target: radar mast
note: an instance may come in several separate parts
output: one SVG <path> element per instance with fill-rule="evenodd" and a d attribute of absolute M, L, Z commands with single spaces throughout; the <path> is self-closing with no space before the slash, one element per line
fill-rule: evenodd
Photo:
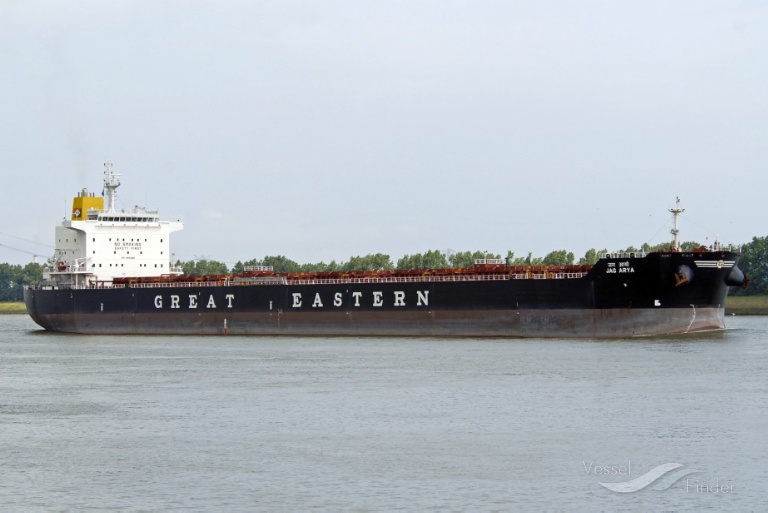
<path fill-rule="evenodd" d="M 686 210 L 681 207 L 681 201 L 679 197 L 677 197 L 675 206 L 668 210 L 673 214 L 674 226 L 670 233 L 674 236 L 672 250 L 677 252 L 681 251 L 679 236 L 679 230 L 678 225 L 679 215 Z"/>
<path fill-rule="evenodd" d="M 119 174 L 114 173 L 112 170 L 112 165 L 111 161 L 106 161 L 104 164 L 105 169 L 104 174 L 104 187 L 106 191 L 105 195 L 107 203 L 105 210 L 111 214 L 115 214 L 115 202 L 117 195 L 116 190 L 120 185 Z"/>

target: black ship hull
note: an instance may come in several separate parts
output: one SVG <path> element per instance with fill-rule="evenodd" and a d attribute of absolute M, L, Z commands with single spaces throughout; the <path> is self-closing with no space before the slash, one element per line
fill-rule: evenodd
<path fill-rule="evenodd" d="M 622 255 L 602 259 L 580 277 L 556 276 L 547 274 L 442 278 L 395 279 L 327 280 L 241 282 L 237 283 L 140 284 L 100 288 L 28 288 L 24 299 L 30 316 L 46 330 L 80 333 L 125 334 L 204 334 L 356 336 L 525 337 L 568 337 L 613 338 L 724 329 L 724 304 L 730 286 L 741 285 L 745 278 L 737 266 L 738 254 L 723 251 L 694 253 L 653 253 L 646 256 Z"/>

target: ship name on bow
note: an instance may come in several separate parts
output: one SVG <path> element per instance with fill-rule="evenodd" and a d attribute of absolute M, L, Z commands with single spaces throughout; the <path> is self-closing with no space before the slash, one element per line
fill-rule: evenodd
<path fill-rule="evenodd" d="M 392 295 L 387 299 L 392 299 L 391 305 L 396 307 L 401 306 L 406 306 L 406 295 L 405 291 L 394 291 Z M 372 291 L 372 307 L 381 307 L 385 306 L 385 293 L 382 291 Z M 417 306 L 428 306 L 429 302 L 429 290 L 423 291 L 416 291 L 416 302 Z M 315 293 L 313 297 L 309 295 L 311 299 L 306 299 L 312 301 L 311 306 L 314 308 L 322 308 L 326 305 L 320 293 Z M 301 292 L 296 292 L 292 294 L 292 308 L 301 308 L 305 300 Z M 361 307 L 361 300 L 363 293 L 359 291 L 351 292 L 352 306 L 357 307 Z M 333 296 L 332 303 L 334 307 L 339 307 L 343 306 L 343 292 L 336 292 Z"/>
<path fill-rule="evenodd" d="M 634 268 L 631 266 L 629 261 L 625 261 L 623 262 L 608 262 L 606 272 L 608 274 L 631 273 L 635 272 Z"/>
<path fill-rule="evenodd" d="M 156 309 L 168 308 L 173 309 L 195 309 L 199 308 L 214 309 L 220 306 L 230 309 L 234 307 L 235 294 L 226 294 L 222 303 L 220 299 L 218 304 L 214 294 L 209 294 L 207 299 L 197 294 L 180 295 L 176 294 L 165 295 L 155 295 L 153 303 Z M 405 291 L 394 291 L 385 295 L 384 291 L 374 291 L 369 294 L 368 300 L 373 307 L 382 307 L 386 306 L 402 307 L 406 306 L 408 300 L 415 300 L 417 306 L 429 306 L 429 290 L 417 290 L 414 297 L 408 298 Z M 306 304 L 314 308 L 324 308 L 328 303 L 334 307 L 342 307 L 344 303 L 342 291 L 333 294 L 332 299 L 324 299 L 320 293 L 308 294 L 306 300 L 302 292 L 293 292 L 291 296 L 291 308 L 300 308 Z M 361 301 L 364 296 L 363 292 L 353 291 L 350 295 L 352 307 L 362 307 Z M 270 310 L 272 306 L 270 301 Z"/>
<path fill-rule="evenodd" d="M 195 294 L 189 294 L 187 298 L 182 301 L 183 296 L 174 294 L 168 295 L 168 307 L 172 309 L 178 309 L 184 307 L 190 309 L 194 309 L 201 307 L 212 309 L 217 309 L 217 304 L 213 294 L 209 295 L 207 301 Z M 154 299 L 154 304 L 155 308 L 160 309 L 164 307 L 163 295 L 156 295 Z M 226 308 L 233 308 L 234 294 L 227 294 L 224 296 Z"/>

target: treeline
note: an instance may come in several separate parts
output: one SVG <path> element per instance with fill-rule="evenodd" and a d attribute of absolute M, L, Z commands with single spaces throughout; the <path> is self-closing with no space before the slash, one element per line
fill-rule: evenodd
<path fill-rule="evenodd" d="M 754 237 L 750 243 L 744 244 L 741 248 L 741 257 L 738 264 L 739 268 L 750 278 L 750 283 L 746 289 L 737 288 L 733 291 L 739 295 L 768 295 L 768 237 Z"/>
<path fill-rule="evenodd" d="M 430 250 L 424 253 L 406 255 L 394 262 L 389 255 L 380 253 L 351 257 L 348 261 L 300 264 L 282 255 L 269 256 L 237 263 L 231 268 L 219 261 L 204 259 L 176 262 L 176 267 L 181 267 L 185 275 L 201 275 L 239 273 L 247 266 L 260 265 L 273 267 L 276 272 L 314 272 L 345 271 L 471 267 L 476 259 L 503 259 L 513 266 L 532 265 L 591 265 L 598 261 L 600 253 L 607 253 L 605 249 L 597 250 L 592 248 L 577 260 L 574 254 L 565 250 L 552 251 L 543 257 L 534 257 L 530 252 L 525 256 L 516 256 L 511 250 L 504 255 L 483 251 L 444 252 L 439 250 Z M 739 250 L 742 254 L 739 266 L 750 279 L 749 287 L 744 290 L 735 287 L 733 293 L 741 295 L 768 295 L 768 237 L 754 237 L 752 241 L 743 245 Z M 23 301 L 23 287 L 28 284 L 40 283 L 44 265 L 32 263 L 22 266 L 3 263 L 0 267 L 0 301 Z M 644 244 L 638 248 L 630 247 L 615 252 L 648 252 L 669 250 L 669 243 L 652 246 Z M 696 242 L 685 242 L 681 244 L 683 251 L 690 251 L 702 245 Z"/>
<path fill-rule="evenodd" d="M 188 261 L 177 261 L 176 266 L 181 267 L 185 275 L 195 275 L 241 273 L 246 266 L 271 266 L 278 273 L 297 272 L 323 272 L 406 269 L 453 268 L 472 267 L 477 259 L 502 259 L 511 266 L 568 265 L 591 265 L 596 263 L 601 253 L 608 253 L 607 249 L 597 250 L 593 248 L 589 250 L 577 262 L 574 253 L 563 250 L 555 250 L 542 257 L 533 257 L 532 252 L 524 256 L 516 256 L 514 252 L 508 251 L 504 257 L 500 254 L 484 251 L 443 252 L 439 250 L 430 250 L 426 252 L 403 256 L 395 264 L 389 255 L 380 253 L 351 257 L 348 261 L 309 263 L 301 264 L 282 255 L 273 255 L 258 259 L 252 259 L 244 262 L 239 261 L 230 269 L 225 263 L 204 259 Z M 640 248 L 630 247 L 616 252 L 649 252 L 669 249 L 669 243 L 653 246 L 644 243 Z M 686 242 L 680 245 L 685 252 L 701 246 L 696 242 Z"/>
<path fill-rule="evenodd" d="M 30 263 L 24 266 L 18 265 L 12 265 L 5 263 L 0 263 L 0 302 L 15 301 L 23 301 L 23 286 L 37 283 L 42 280 L 42 274 L 44 266 L 40 264 Z"/>

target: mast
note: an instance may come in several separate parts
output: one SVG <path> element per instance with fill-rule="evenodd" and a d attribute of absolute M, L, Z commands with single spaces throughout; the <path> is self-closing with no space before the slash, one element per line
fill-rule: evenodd
<path fill-rule="evenodd" d="M 104 174 L 104 187 L 106 191 L 106 200 L 107 202 L 105 210 L 109 213 L 114 214 L 115 212 L 116 189 L 120 186 L 119 174 L 114 173 L 112 170 L 112 165 L 111 161 L 106 161 L 104 164 L 105 169 Z"/>
<path fill-rule="evenodd" d="M 680 247 L 678 221 L 680 214 L 686 210 L 680 207 L 681 202 L 679 197 L 677 197 L 675 206 L 668 210 L 673 214 L 674 226 L 670 233 L 674 236 L 672 250 L 678 252 L 682 249 Z"/>

